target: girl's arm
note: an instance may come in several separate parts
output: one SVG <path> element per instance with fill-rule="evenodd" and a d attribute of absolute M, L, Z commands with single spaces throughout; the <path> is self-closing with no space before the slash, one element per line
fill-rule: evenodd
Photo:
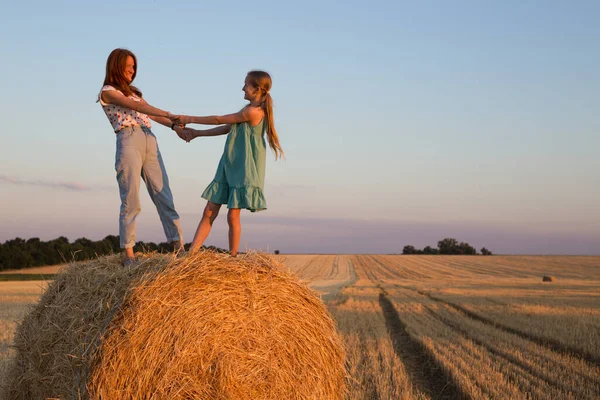
<path fill-rule="evenodd" d="M 229 133 L 231 129 L 231 125 L 225 125 L 209 129 L 203 130 L 199 130 L 191 128 L 184 128 L 178 125 L 174 129 L 180 137 L 188 142 L 198 137 L 205 136 L 214 136 L 225 135 Z"/>
<path fill-rule="evenodd" d="M 218 116 L 194 116 L 180 115 L 179 121 L 183 124 L 188 124 L 193 123 L 198 124 L 211 125 L 232 124 L 246 122 L 253 122 L 255 119 L 257 124 L 262 117 L 262 109 L 248 105 L 237 113 Z"/>
<path fill-rule="evenodd" d="M 137 102 L 125 96 L 120 92 L 115 90 L 106 90 L 101 93 L 102 100 L 106 103 L 112 104 L 127 108 L 152 116 L 170 118 L 172 114 L 167 111 L 154 107 L 143 101 Z M 170 127 L 170 122 L 168 126 Z"/>
<path fill-rule="evenodd" d="M 202 130 L 190 129 L 192 128 L 189 129 L 193 131 L 194 137 L 194 138 L 202 136 L 214 136 L 225 135 L 229 133 L 231 129 L 231 125 L 229 124 L 225 124 L 227 125 L 224 125 L 209 129 Z"/>

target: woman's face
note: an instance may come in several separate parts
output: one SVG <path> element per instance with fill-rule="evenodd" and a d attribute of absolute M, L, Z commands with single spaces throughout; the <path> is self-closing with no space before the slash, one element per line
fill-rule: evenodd
<path fill-rule="evenodd" d="M 124 73 L 126 79 L 127 79 L 128 83 L 130 83 L 133 81 L 133 77 L 135 73 L 136 66 L 133 57 L 129 56 L 128 55 L 126 62 Z"/>

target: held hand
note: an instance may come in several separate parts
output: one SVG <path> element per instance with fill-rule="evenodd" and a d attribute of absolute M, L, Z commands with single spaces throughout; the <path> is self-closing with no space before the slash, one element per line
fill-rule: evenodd
<path fill-rule="evenodd" d="M 187 142 L 189 142 L 186 135 L 184 135 L 184 133 L 185 129 L 183 125 L 176 125 L 173 129 L 181 139 Z"/>
<path fill-rule="evenodd" d="M 191 128 L 184 128 L 182 134 L 185 139 L 188 143 L 196 137 L 196 130 Z"/>
<path fill-rule="evenodd" d="M 167 112 L 167 116 L 166 117 L 172 121 L 172 122 L 177 124 L 186 125 L 180 121 L 181 117 L 180 115 L 172 114 L 169 112 Z"/>
<path fill-rule="evenodd" d="M 178 115 L 178 120 L 177 122 L 181 124 L 186 125 L 190 123 L 191 117 L 187 115 Z"/>

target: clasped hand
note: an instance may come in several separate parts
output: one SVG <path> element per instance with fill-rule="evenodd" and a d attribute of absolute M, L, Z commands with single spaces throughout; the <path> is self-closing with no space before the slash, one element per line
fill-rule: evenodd
<path fill-rule="evenodd" d="M 177 115 L 168 113 L 168 117 L 172 122 L 176 126 L 172 127 L 180 138 L 188 143 L 196 137 L 195 133 L 195 129 L 185 127 L 185 123 L 187 123 L 187 116 Z"/>

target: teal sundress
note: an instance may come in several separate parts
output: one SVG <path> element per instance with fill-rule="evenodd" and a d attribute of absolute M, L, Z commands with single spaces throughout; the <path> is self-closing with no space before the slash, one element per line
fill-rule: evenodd
<path fill-rule="evenodd" d="M 227 204 L 227 208 L 244 208 L 253 212 L 266 210 L 266 200 L 263 193 L 266 161 L 266 142 L 264 137 L 263 120 L 254 127 L 247 122 L 232 125 L 225 144 L 224 152 L 218 165 L 215 177 L 202 194 L 202 198 L 217 204 Z"/>

